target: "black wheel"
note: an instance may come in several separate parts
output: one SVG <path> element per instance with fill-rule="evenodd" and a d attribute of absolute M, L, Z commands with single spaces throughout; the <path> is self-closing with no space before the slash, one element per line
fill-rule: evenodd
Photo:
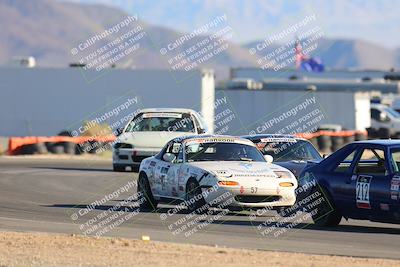
<path fill-rule="evenodd" d="M 156 210 L 158 203 L 154 198 L 152 193 L 151 190 L 149 182 L 147 177 L 146 174 L 142 173 L 139 176 L 138 186 L 137 188 L 139 205 L 140 211 L 152 211 Z"/>
<path fill-rule="evenodd" d="M 125 170 L 125 166 L 122 165 L 121 167 L 121 165 L 113 164 L 113 171 L 118 172 L 124 172 Z"/>
<path fill-rule="evenodd" d="M 312 194 L 319 192 L 318 199 L 323 197 L 323 201 L 316 207 L 316 213 L 312 213 L 312 217 L 314 224 L 318 226 L 329 227 L 334 227 L 340 224 L 342 216 L 340 212 L 337 208 L 332 198 L 329 194 L 325 189 L 318 187 L 313 189 Z"/>
<path fill-rule="evenodd" d="M 203 197 L 201 189 L 198 183 L 195 179 L 191 178 L 187 183 L 186 188 L 186 195 L 185 199 L 188 212 L 192 212 L 201 213 L 207 212 L 206 202 L 205 201 Z"/>

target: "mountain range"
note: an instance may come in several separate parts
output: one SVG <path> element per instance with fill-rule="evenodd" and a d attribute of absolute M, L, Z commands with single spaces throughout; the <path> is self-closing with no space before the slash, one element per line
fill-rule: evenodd
<path fill-rule="evenodd" d="M 103 31 L 129 15 L 125 12 L 113 7 L 94 4 L 83 4 L 50 0 L 0 0 L 0 23 L 2 31 L 0 38 L 0 65 L 7 65 L 13 58 L 31 56 L 36 58 L 38 66 L 49 67 L 64 67 L 75 60 L 70 51 L 80 42 Z M 400 49 L 390 49 L 378 44 L 356 39 L 321 39 L 318 43 L 318 49 L 312 53 L 319 57 L 328 68 L 388 69 L 393 67 L 400 68 Z M 131 57 L 126 57 L 117 63 L 117 67 L 142 68 L 169 68 L 165 58 L 160 53 L 160 46 L 154 45 L 160 42 L 167 43 L 172 43 L 185 34 L 174 29 L 158 25 L 152 25 L 139 19 L 139 23 L 147 34 L 141 45 L 141 49 Z M 215 69 L 220 76 L 226 76 L 230 67 L 236 67 L 257 66 L 257 56 L 249 53 L 248 48 L 261 41 L 257 41 L 243 45 L 231 42 L 226 50 L 199 66 Z M 204 36 L 196 36 L 177 49 L 176 53 L 182 51 L 204 39 Z M 100 47 L 110 40 L 106 38 L 93 47 Z"/>

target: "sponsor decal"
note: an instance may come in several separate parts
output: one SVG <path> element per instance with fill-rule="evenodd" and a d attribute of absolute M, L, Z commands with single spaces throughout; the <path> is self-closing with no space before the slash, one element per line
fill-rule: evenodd
<path fill-rule="evenodd" d="M 185 191 L 183 186 L 179 186 L 179 190 L 181 191 Z"/>
<path fill-rule="evenodd" d="M 274 178 L 275 176 L 275 174 L 271 173 L 271 169 L 267 168 L 260 169 L 256 170 L 247 170 L 241 169 L 229 168 L 229 172 L 230 170 L 234 176 L 242 175 L 243 173 L 243 176 L 262 176 Z M 277 170 L 279 170 L 278 168 Z"/>
<path fill-rule="evenodd" d="M 156 166 L 156 162 L 155 161 L 151 161 L 149 165 L 153 167 Z"/>
<path fill-rule="evenodd" d="M 250 163 L 240 163 L 240 167 L 241 166 L 247 169 L 248 170 L 252 168 L 250 167 L 254 166 Z"/>
<path fill-rule="evenodd" d="M 393 178 L 391 180 L 391 185 L 390 189 L 391 199 L 393 200 L 397 200 L 399 199 L 400 191 L 400 176 L 393 176 Z"/>
<path fill-rule="evenodd" d="M 248 145 L 253 146 L 255 146 L 251 141 L 247 140 L 243 140 L 238 138 L 228 137 L 210 137 L 208 138 L 197 138 L 189 139 L 186 141 L 187 145 L 199 143 L 236 143 Z"/>
<path fill-rule="evenodd" d="M 166 188 L 166 176 L 165 174 L 161 174 L 160 177 L 160 181 L 162 188 L 162 190 L 165 190 Z"/>
<path fill-rule="evenodd" d="M 380 209 L 384 211 L 389 211 L 389 205 L 385 203 L 380 203 Z"/>
<path fill-rule="evenodd" d="M 243 194 L 244 192 L 244 187 L 242 185 L 240 188 L 240 193 Z"/>
<path fill-rule="evenodd" d="M 161 170 L 161 174 L 167 174 L 169 169 L 169 165 L 168 167 L 162 167 Z"/>
<path fill-rule="evenodd" d="M 260 142 L 266 143 L 269 142 L 273 142 L 277 143 L 282 142 L 287 142 L 296 143 L 297 141 L 296 139 L 292 138 L 283 138 L 285 137 L 280 138 L 276 138 L 270 137 L 272 138 L 264 138 L 260 139 Z"/>
<path fill-rule="evenodd" d="M 357 178 L 356 187 L 356 202 L 357 208 L 366 209 L 371 209 L 370 200 L 370 185 L 372 178 L 372 176 L 363 175 L 359 175 Z"/>
<path fill-rule="evenodd" d="M 181 167 L 178 171 L 178 184 L 181 184 L 185 182 L 185 172 Z"/>
<path fill-rule="evenodd" d="M 152 113 L 147 113 L 143 114 L 142 118 L 164 118 L 182 118 L 182 114 L 178 113 L 166 113 L 150 112 Z"/>

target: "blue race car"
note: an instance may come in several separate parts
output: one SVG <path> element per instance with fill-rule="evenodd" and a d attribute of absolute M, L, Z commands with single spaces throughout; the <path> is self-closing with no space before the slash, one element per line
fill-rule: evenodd
<path fill-rule="evenodd" d="M 261 134 L 255 135 L 242 136 L 242 137 L 250 140 L 256 145 L 263 155 L 270 155 L 274 158 L 274 163 L 288 169 L 297 177 L 299 176 L 302 171 L 307 165 L 321 161 L 322 157 L 312 143 L 302 138 L 296 137 L 292 135 L 270 134 Z"/>
<path fill-rule="evenodd" d="M 308 211 L 312 210 L 311 216 L 315 223 L 322 226 L 335 226 L 339 224 L 342 217 L 388 223 L 400 223 L 400 140 L 370 140 L 350 143 L 317 164 L 305 168 L 299 178 L 299 186 L 298 201 L 303 207 L 307 207 Z M 315 200 L 311 197 L 320 196 L 321 200 Z"/>

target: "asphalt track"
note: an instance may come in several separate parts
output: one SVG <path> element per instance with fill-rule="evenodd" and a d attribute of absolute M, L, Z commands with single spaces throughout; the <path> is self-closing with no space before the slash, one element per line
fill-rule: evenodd
<path fill-rule="evenodd" d="M 256 226 L 273 217 L 273 212 L 251 220 L 246 212 L 236 213 L 229 213 L 221 217 L 221 211 L 217 211 L 205 219 L 197 220 L 195 224 L 190 225 L 188 229 L 199 229 L 194 233 L 185 237 L 184 232 L 173 234 L 173 231 L 184 225 L 183 220 L 189 215 L 183 214 L 166 215 L 172 206 L 162 205 L 157 213 L 136 213 L 134 207 L 127 208 L 130 204 L 114 209 L 116 203 L 120 203 L 135 193 L 136 189 L 131 186 L 128 191 L 120 194 L 107 202 L 97 206 L 87 214 L 80 216 L 79 211 L 85 209 L 87 205 L 108 195 L 129 184 L 136 182 L 137 174 L 129 172 L 123 173 L 112 172 L 110 162 L 106 160 L 26 158 L 18 158 L 2 157 L 0 161 L 0 230 L 52 232 L 57 233 L 81 234 L 95 224 L 102 226 L 95 230 L 108 229 L 104 235 L 139 239 L 144 235 L 148 235 L 152 240 L 254 249 L 352 256 L 400 259 L 400 225 L 385 224 L 351 220 L 342 222 L 340 226 L 334 229 L 313 227 L 310 221 L 303 222 L 276 237 L 271 235 L 264 237 Z M 106 227 L 106 216 L 95 222 L 102 214 L 107 214 L 107 218 L 117 218 L 112 222 L 123 222 L 114 228 Z M 206 223 L 208 218 L 210 223 Z"/>

